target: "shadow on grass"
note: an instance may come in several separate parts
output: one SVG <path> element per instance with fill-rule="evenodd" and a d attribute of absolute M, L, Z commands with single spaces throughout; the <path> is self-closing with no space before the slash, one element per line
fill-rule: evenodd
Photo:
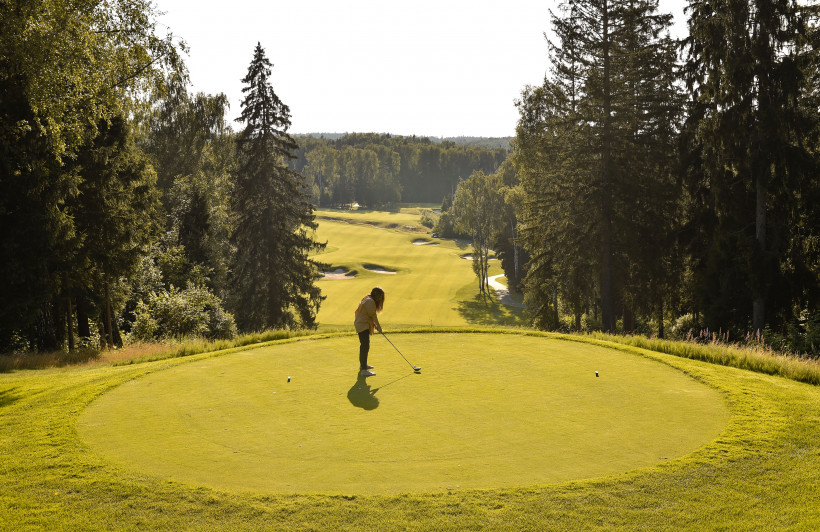
<path fill-rule="evenodd" d="M 459 301 L 455 308 L 459 313 L 469 324 L 478 325 L 488 325 L 521 326 L 526 325 L 526 318 L 523 309 L 513 308 L 502 304 L 492 295 L 477 293 L 470 299 Z"/>
<path fill-rule="evenodd" d="M 71 352 L 64 352 L 60 351 L 41 353 L 28 353 L 4 355 L 0 355 L 0 373 L 6 373 L 18 370 L 34 370 L 55 367 L 63 367 L 88 363 L 99 358 L 99 351 L 91 349 L 79 349 Z"/>
<path fill-rule="evenodd" d="M 372 389 L 364 376 L 358 375 L 356 381 L 348 392 L 347 396 L 350 403 L 356 407 L 366 410 L 373 410 L 379 407 L 379 399 L 374 395 L 378 389 Z"/>
<path fill-rule="evenodd" d="M 0 409 L 11 404 L 20 398 L 14 393 L 15 389 L 11 387 L 10 389 L 0 390 Z"/>

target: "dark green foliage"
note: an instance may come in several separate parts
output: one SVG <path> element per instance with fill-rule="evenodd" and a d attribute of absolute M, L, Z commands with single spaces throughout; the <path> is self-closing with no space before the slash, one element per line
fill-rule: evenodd
<path fill-rule="evenodd" d="M 31 349 L 56 349 L 67 341 L 72 348 L 75 312 L 79 335 L 89 335 L 88 318 L 100 319 L 100 301 L 115 301 L 119 275 L 126 274 L 142 243 L 143 227 L 150 223 L 150 210 L 152 172 L 133 148 L 121 117 L 135 110 L 135 95 L 160 86 L 169 72 L 180 73 L 182 66 L 171 35 L 157 36 L 152 5 L 141 0 L 105 2 L 25 1 L 0 3 L 0 211 L 0 248 L 4 259 L 0 271 L 0 349 L 19 344 L 22 337 Z M 113 247 L 108 257 L 97 252 L 91 239 Z M 116 341 L 116 327 L 102 319 L 108 330 L 109 341 Z M 104 228 L 103 234 L 85 234 L 92 228 Z M 139 220 L 122 219 L 137 211 Z M 82 195 L 100 193 L 94 202 Z"/>
<path fill-rule="evenodd" d="M 296 142 L 287 133 L 290 123 L 290 109 L 275 95 L 269 80 L 271 66 L 261 46 L 257 45 L 246 77 L 240 121 L 246 124 L 237 139 L 237 163 L 232 203 L 237 223 L 231 240 L 237 251 L 233 271 L 233 306 L 240 329 L 245 331 L 275 328 L 313 327 L 322 297 L 319 288 L 315 285 L 319 263 L 308 258 L 308 253 L 325 247 L 312 239 L 311 233 L 317 226 L 304 179 L 286 164 L 297 148 Z"/>
<path fill-rule="evenodd" d="M 818 235 L 817 191 L 820 186 L 817 145 L 818 117 L 817 7 L 802 6 L 795 1 L 697 1 L 692 1 L 687 48 L 686 80 L 691 99 L 689 120 L 682 139 L 688 200 L 687 251 L 692 255 L 694 304 L 710 328 L 724 327 L 741 334 L 748 330 L 762 331 L 766 325 L 778 329 L 795 322 L 802 312 L 816 313 L 820 299 L 817 243 Z"/>
<path fill-rule="evenodd" d="M 552 73 L 541 87 L 527 89 L 519 105 L 521 111 L 515 155 L 522 182 L 521 239 L 531 256 L 526 284 L 535 321 L 542 326 L 556 327 L 559 300 L 575 318 L 576 326 L 580 326 L 580 316 L 591 307 L 600 306 L 603 330 L 614 330 L 618 316 L 622 316 L 625 330 L 633 330 L 635 312 L 663 315 L 664 294 L 673 280 L 668 253 L 677 197 L 673 171 L 675 135 L 681 99 L 675 86 L 675 42 L 663 34 L 671 24 L 670 16 L 657 14 L 657 2 L 599 1 L 568 1 L 552 19 L 558 40 L 550 46 Z"/>
<path fill-rule="evenodd" d="M 168 290 L 161 290 L 150 294 L 145 300 L 138 303 L 135 313 L 136 318 L 133 327 L 133 334 L 136 339 L 147 341 L 162 339 L 192 337 L 204 338 L 209 340 L 233 338 L 237 332 L 233 316 L 223 310 L 221 300 L 206 287 L 190 284 L 182 291 L 173 286 Z"/>
<path fill-rule="evenodd" d="M 128 134 L 125 122 L 121 117 L 108 124 L 101 124 L 98 128 L 99 133 L 92 144 L 80 152 L 77 162 L 82 179 L 77 194 L 68 205 L 76 226 L 75 247 L 72 251 L 76 263 L 84 266 L 71 273 L 70 278 L 78 278 L 79 285 L 77 294 L 67 294 L 77 298 L 84 297 L 98 302 L 101 313 L 100 322 L 110 344 L 119 344 L 116 318 L 119 305 L 114 304 L 114 287 L 121 284 L 121 279 L 129 279 L 159 232 L 158 217 L 159 195 L 155 185 L 156 176 L 146 158 L 134 145 Z"/>
<path fill-rule="evenodd" d="M 399 202 L 438 203 L 446 195 L 453 195 L 459 181 L 468 177 L 475 171 L 494 172 L 507 157 L 508 149 L 459 144 L 449 141 L 436 143 L 425 137 L 407 137 L 372 134 L 348 134 L 334 139 L 301 137 L 302 148 L 298 153 L 299 157 L 291 163 L 291 167 L 302 173 L 311 185 L 317 186 L 313 201 L 320 206 L 341 206 L 355 201 L 367 208 L 391 206 Z"/>
<path fill-rule="evenodd" d="M 161 244 L 166 252 L 175 246 L 180 248 L 188 264 L 208 271 L 208 285 L 223 298 L 227 293 L 227 277 L 232 251 L 228 242 L 231 229 L 230 225 L 229 198 L 231 182 L 230 175 L 234 161 L 234 136 L 224 121 L 228 105 L 225 95 L 210 96 L 202 94 L 190 95 L 181 83 L 169 83 L 170 91 L 153 111 L 148 121 L 149 126 L 145 146 L 158 170 L 158 180 L 166 213 L 165 236 Z M 197 279 L 168 279 L 177 286 L 184 286 L 189 280 L 197 284 Z"/>

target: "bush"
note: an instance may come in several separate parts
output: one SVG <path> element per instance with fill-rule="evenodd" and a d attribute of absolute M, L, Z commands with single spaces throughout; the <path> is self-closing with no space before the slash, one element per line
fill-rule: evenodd
<path fill-rule="evenodd" d="M 133 338 L 146 341 L 179 337 L 199 337 L 209 339 L 229 339 L 236 336 L 236 326 L 233 315 L 223 310 L 221 300 L 206 287 L 189 284 L 182 292 L 173 286 L 168 290 L 150 293 L 147 301 L 140 301 L 135 312 L 136 318 L 133 328 Z"/>
<path fill-rule="evenodd" d="M 421 218 L 420 220 L 420 224 L 428 228 L 433 229 L 438 221 L 438 216 L 430 209 L 420 209 Z"/>
<path fill-rule="evenodd" d="M 684 340 L 698 333 L 702 328 L 692 313 L 687 313 L 675 319 L 670 329 L 670 335 L 672 339 L 680 340 Z"/>

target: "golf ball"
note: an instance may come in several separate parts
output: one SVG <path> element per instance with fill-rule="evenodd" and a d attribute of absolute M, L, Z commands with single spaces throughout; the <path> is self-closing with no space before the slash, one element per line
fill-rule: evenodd
<path fill-rule="evenodd" d="M 289 376 L 288 375 L 287 381 L 289 382 L 291 381 L 291 377 Z"/>
<path fill-rule="evenodd" d="M 595 376 L 598 377 L 599 376 L 598 371 L 595 371 Z"/>

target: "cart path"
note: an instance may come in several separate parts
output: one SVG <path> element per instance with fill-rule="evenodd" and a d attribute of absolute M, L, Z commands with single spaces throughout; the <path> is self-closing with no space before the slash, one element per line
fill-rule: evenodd
<path fill-rule="evenodd" d="M 514 301 L 510 294 L 509 288 L 495 280 L 498 278 L 504 277 L 504 273 L 498 275 L 490 276 L 488 279 L 488 283 L 491 288 L 495 290 L 500 302 L 508 306 L 519 308 L 527 308 L 524 304 Z"/>

